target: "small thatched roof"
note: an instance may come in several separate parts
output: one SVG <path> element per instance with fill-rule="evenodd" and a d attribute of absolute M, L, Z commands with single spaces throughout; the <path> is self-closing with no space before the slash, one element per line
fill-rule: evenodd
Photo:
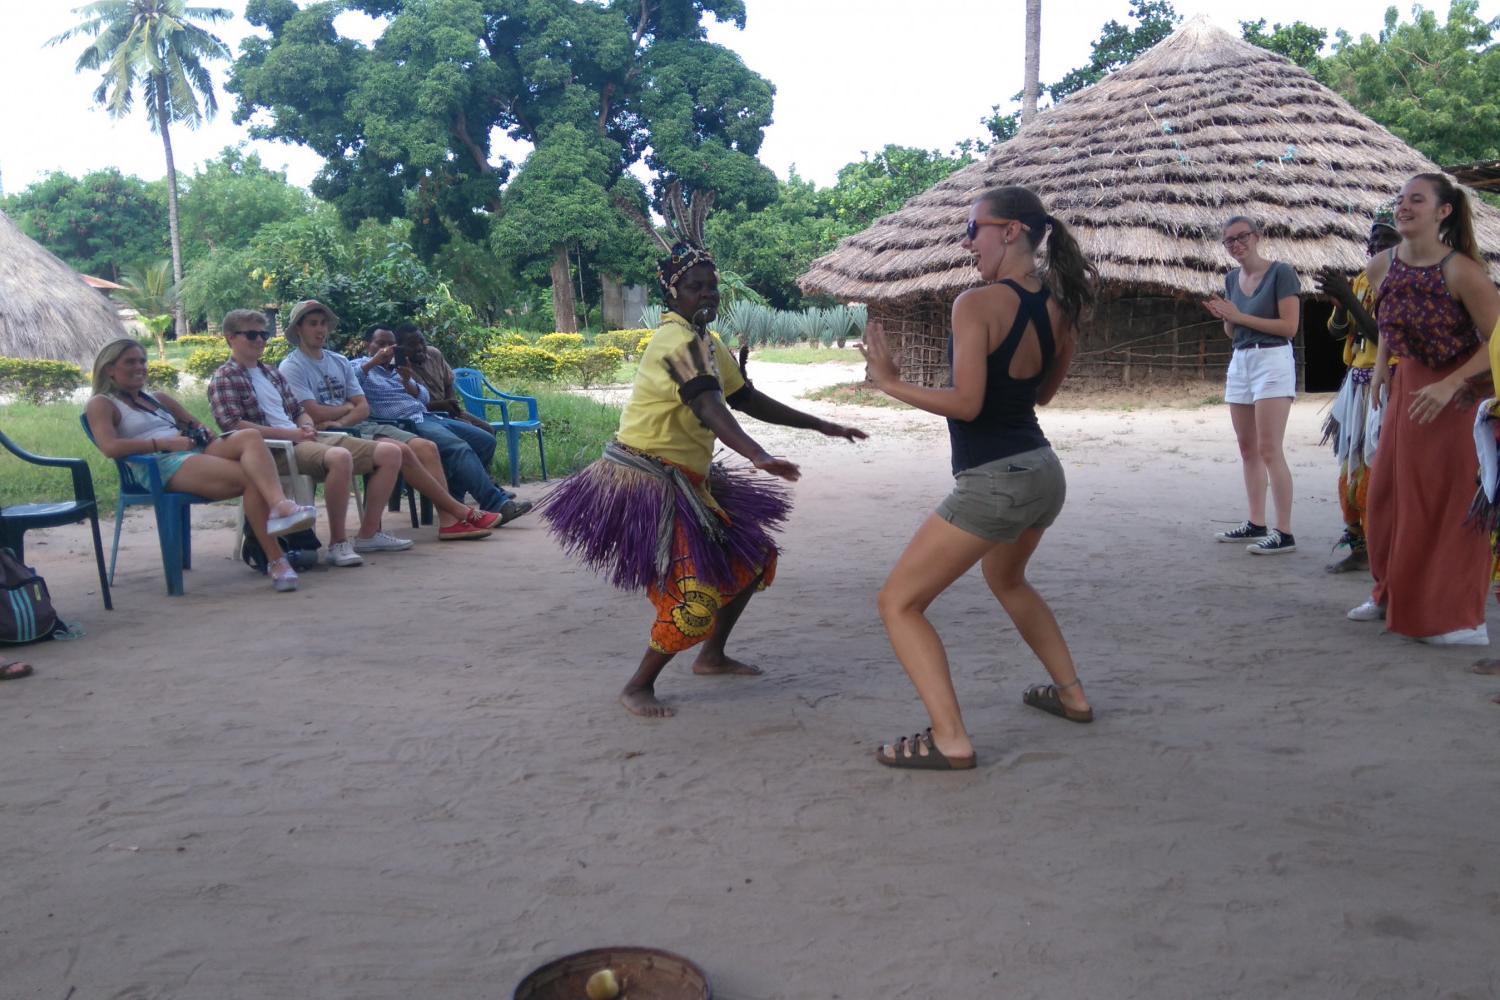
<path fill-rule="evenodd" d="M 1257 217 L 1268 227 L 1267 255 L 1292 263 L 1311 292 L 1314 271 L 1329 264 L 1351 271 L 1361 266 L 1371 216 L 1412 174 L 1440 169 L 1291 62 L 1232 36 L 1199 15 L 1128 66 L 1043 113 L 983 161 L 963 168 L 816 261 L 798 282 L 805 292 L 873 303 L 950 295 L 979 281 L 970 256 L 958 244 L 968 209 L 979 192 L 1014 183 L 1035 190 L 1053 214 L 1071 227 L 1112 291 L 1201 296 L 1222 287 L 1223 274 L 1232 265 L 1219 244 L 1221 225 L 1233 213 Z M 1474 198 L 1479 243 L 1500 262 L 1500 213 Z"/>
<path fill-rule="evenodd" d="M 4 213 L 0 213 L 0 356 L 35 359 L 69 360 L 90 368 L 99 349 L 111 340 L 127 336 L 111 302 L 84 281 L 82 276 L 22 232 Z"/>

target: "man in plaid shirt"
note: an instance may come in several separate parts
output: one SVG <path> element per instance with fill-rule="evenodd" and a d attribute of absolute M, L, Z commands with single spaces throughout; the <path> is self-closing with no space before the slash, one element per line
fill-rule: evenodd
<path fill-rule="evenodd" d="M 384 503 L 366 503 L 358 534 L 352 543 L 347 537 L 346 520 L 353 474 L 371 475 L 366 489 L 370 497 L 390 496 L 403 461 L 399 446 L 389 441 L 371 441 L 340 434 L 319 434 L 278 371 L 260 363 L 269 334 L 264 314 L 253 310 L 235 310 L 225 316 L 222 328 L 232 356 L 210 379 L 208 394 L 213 416 L 222 430 L 254 429 L 267 439 L 293 441 L 297 471 L 323 481 L 330 529 L 329 563 L 338 567 L 362 564 L 361 552 L 403 550 L 412 546 L 410 539 L 397 538 L 380 530 Z"/>

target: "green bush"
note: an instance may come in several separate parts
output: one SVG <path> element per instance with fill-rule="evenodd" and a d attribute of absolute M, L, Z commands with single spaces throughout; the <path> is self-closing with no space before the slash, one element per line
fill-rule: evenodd
<path fill-rule="evenodd" d="M 565 350 L 583 348 L 584 338 L 582 334 L 572 333 L 550 333 L 537 338 L 536 346 L 544 350 L 556 353 Z"/>
<path fill-rule="evenodd" d="M 290 354 L 293 349 L 289 341 L 282 337 L 278 337 L 268 341 L 261 361 L 268 366 L 276 366 Z"/>
<path fill-rule="evenodd" d="M 154 388 L 175 389 L 179 386 L 180 372 L 176 367 L 166 362 L 148 361 L 147 370 L 147 385 Z"/>
<path fill-rule="evenodd" d="M 66 399 L 73 391 L 87 383 L 79 366 L 65 361 L 0 358 L 0 392 L 34 403 L 41 403 Z"/>
<path fill-rule="evenodd" d="M 227 345 L 222 344 L 217 347 L 204 347 L 193 351 L 184 363 L 183 367 L 186 372 L 203 381 L 209 380 L 215 371 L 230 358 L 230 351 Z"/>
<path fill-rule="evenodd" d="M 527 346 L 532 343 L 524 334 L 516 331 L 492 330 L 486 346 Z"/>
<path fill-rule="evenodd" d="M 635 352 L 637 357 L 643 355 L 651 341 L 654 331 L 650 331 L 640 337 L 637 343 Z"/>
<path fill-rule="evenodd" d="M 552 381 L 557 378 L 559 370 L 559 358 L 555 354 L 534 346 L 503 345 L 487 348 L 478 360 L 477 367 L 494 383 L 512 383 L 516 381 Z"/>
<path fill-rule="evenodd" d="M 637 329 L 635 330 L 619 330 L 598 334 L 593 341 L 593 347 L 598 348 L 614 348 L 620 350 L 625 358 L 629 359 L 637 356 L 640 342 L 643 336 L 649 337 L 650 331 Z"/>
<path fill-rule="evenodd" d="M 183 335 L 171 342 L 179 346 L 197 348 L 221 346 L 225 344 L 224 338 L 220 336 L 202 335 Z M 155 346 L 153 341 L 151 346 Z"/>
<path fill-rule="evenodd" d="M 559 355 L 558 374 L 563 381 L 586 388 L 599 384 L 607 380 L 625 359 L 625 353 L 613 346 L 563 350 Z"/>

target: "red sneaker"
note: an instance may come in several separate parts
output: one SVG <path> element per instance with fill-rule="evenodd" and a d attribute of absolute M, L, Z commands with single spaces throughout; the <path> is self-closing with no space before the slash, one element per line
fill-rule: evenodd
<path fill-rule="evenodd" d="M 498 526 L 503 520 L 502 514 L 472 509 L 466 522 L 478 528 L 488 529 Z"/>
<path fill-rule="evenodd" d="M 469 520 L 459 520 L 450 525 L 439 528 L 438 537 L 440 541 L 459 540 L 475 540 L 487 537 L 492 533 L 488 527 L 482 527 Z"/>

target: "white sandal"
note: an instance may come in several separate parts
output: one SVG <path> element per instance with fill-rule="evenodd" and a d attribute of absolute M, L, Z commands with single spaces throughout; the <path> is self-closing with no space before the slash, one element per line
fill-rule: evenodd
<path fill-rule="evenodd" d="M 288 592 L 297 590 L 299 577 L 287 558 L 283 556 L 269 564 L 267 571 L 272 580 L 274 590 L 278 592 Z"/>

